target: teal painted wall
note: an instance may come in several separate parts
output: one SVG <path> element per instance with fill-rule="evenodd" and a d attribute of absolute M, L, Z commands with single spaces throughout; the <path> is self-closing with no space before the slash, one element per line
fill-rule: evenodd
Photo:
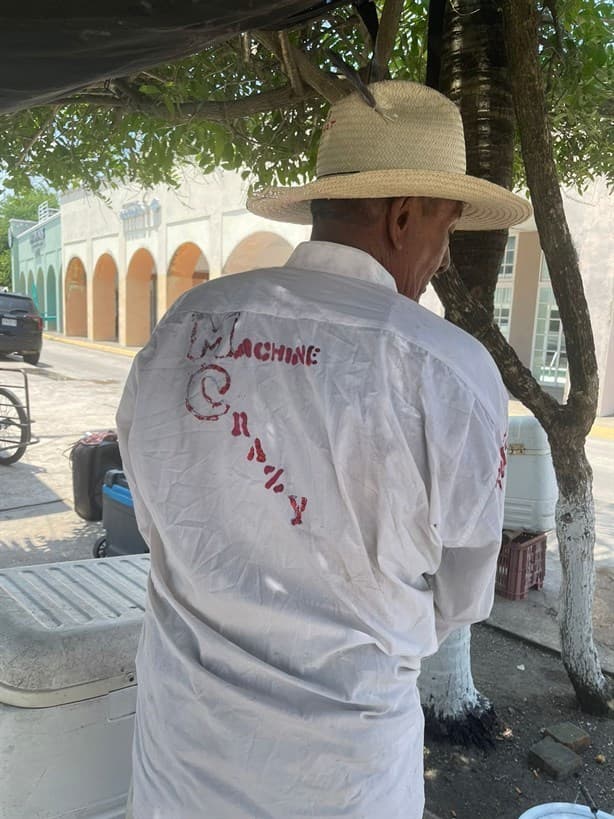
<path fill-rule="evenodd" d="M 27 293 L 32 297 L 44 319 L 44 327 L 48 330 L 61 330 L 63 325 L 62 307 L 61 244 L 61 229 L 60 214 L 56 213 L 47 219 L 27 228 L 13 239 L 11 250 L 12 258 L 12 287 L 15 292 Z"/>

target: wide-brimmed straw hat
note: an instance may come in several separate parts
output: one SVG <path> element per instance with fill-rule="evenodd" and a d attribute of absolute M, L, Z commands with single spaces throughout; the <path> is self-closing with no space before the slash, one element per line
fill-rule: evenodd
<path fill-rule="evenodd" d="M 318 152 L 315 181 L 302 186 L 268 188 L 250 197 L 247 206 L 250 211 L 265 218 L 301 224 L 311 224 L 310 202 L 316 199 L 348 199 L 416 196 L 456 200 L 465 203 L 457 229 L 478 230 L 506 228 L 526 220 L 532 213 L 529 201 L 495 184 L 466 174 L 465 142 L 461 115 L 456 105 L 439 93 L 423 85 L 402 81 L 384 81 L 368 85 L 377 107 L 371 105 L 356 91 L 333 105 L 323 129 Z"/>

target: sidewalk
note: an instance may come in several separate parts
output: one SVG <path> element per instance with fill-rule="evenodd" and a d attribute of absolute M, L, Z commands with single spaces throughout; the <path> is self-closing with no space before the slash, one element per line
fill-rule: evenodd
<path fill-rule="evenodd" d="M 67 337 L 60 333 L 55 332 L 45 331 L 43 334 L 43 339 L 81 347 L 92 350 L 97 350 L 101 352 L 112 353 L 134 358 L 141 348 L 139 347 L 127 347 L 116 342 L 112 341 L 92 341 L 88 339 L 80 337 Z"/>

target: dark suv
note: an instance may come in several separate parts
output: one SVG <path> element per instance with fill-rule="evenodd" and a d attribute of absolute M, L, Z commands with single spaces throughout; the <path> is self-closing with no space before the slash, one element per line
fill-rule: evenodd
<path fill-rule="evenodd" d="M 0 291 L 0 354 L 17 353 L 21 355 L 26 363 L 36 365 L 39 361 L 42 344 L 42 333 L 43 321 L 32 299 L 27 296 Z"/>

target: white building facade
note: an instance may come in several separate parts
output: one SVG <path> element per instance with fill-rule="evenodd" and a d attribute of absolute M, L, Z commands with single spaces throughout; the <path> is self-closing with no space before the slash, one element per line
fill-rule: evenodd
<path fill-rule="evenodd" d="M 122 186 L 106 192 L 104 199 L 82 190 L 70 192 L 61 197 L 62 259 L 64 290 L 64 329 L 65 335 L 83 337 L 98 341 L 117 341 L 122 345 L 139 347 L 146 342 L 154 326 L 179 295 L 198 283 L 224 275 L 264 266 L 283 264 L 297 244 L 310 236 L 310 228 L 265 221 L 244 209 L 248 185 L 237 174 L 218 171 L 206 176 L 190 168 L 183 170 L 181 184 L 175 189 L 162 186 L 146 191 L 136 186 Z"/>

